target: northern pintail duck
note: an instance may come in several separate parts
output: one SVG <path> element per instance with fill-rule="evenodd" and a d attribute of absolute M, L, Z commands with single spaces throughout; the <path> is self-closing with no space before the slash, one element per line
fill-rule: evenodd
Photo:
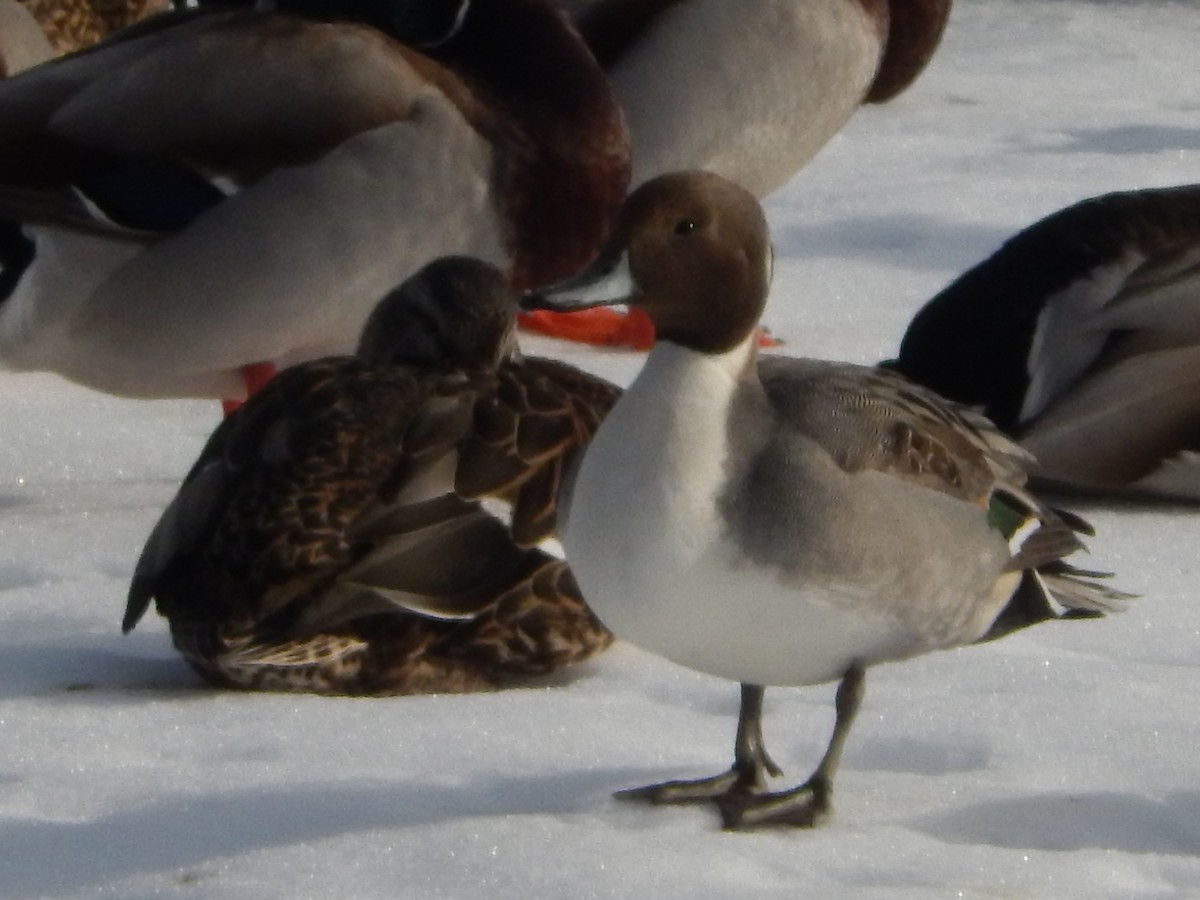
<path fill-rule="evenodd" d="M 565 562 L 533 545 L 553 535 L 557 486 L 561 473 L 619 393 L 615 387 L 560 363 L 513 356 L 516 302 L 496 268 L 475 260 L 451 257 L 429 264 L 383 301 L 366 325 L 358 355 L 308 362 L 284 371 L 219 426 L 149 538 L 132 581 L 123 629 L 132 630 L 154 599 L 180 652 L 205 678 L 220 686 L 344 694 L 392 694 L 481 690 L 548 673 L 604 649 L 612 639 L 584 603 Z M 474 498 L 486 494 L 512 503 L 511 520 L 503 523 Z"/>
<path fill-rule="evenodd" d="M 633 145 L 633 186 L 665 172 L 697 168 L 720 173 L 762 197 L 789 181 L 843 126 L 863 103 L 885 102 L 904 90 L 922 72 L 938 45 L 951 8 L 951 0 L 810 0 L 782 3 L 775 0 L 557 0 L 572 12 L 584 37 L 609 76 L 625 114 Z M 644 349 L 653 343 L 653 331 L 636 311 L 626 319 L 596 310 L 586 328 L 571 329 L 551 317 L 544 330 L 602 344 L 625 344 Z M 531 328 L 541 327 L 536 315 L 525 321 Z"/>
<path fill-rule="evenodd" d="M 22 0 L 26 8 L 35 16 L 57 53 L 66 53 L 91 46 L 112 33 L 169 8 L 168 0 Z"/>
<path fill-rule="evenodd" d="M 977 406 L 1037 457 L 1037 475 L 1058 487 L 1110 494 L 1136 494 L 1200 501 L 1200 184 L 1108 194 L 1062 209 L 1010 238 L 995 254 L 954 281 L 919 312 L 905 334 L 894 366 L 907 376 L 961 402 Z"/>
<path fill-rule="evenodd" d="M 516 288 L 561 277 L 592 257 L 625 193 L 629 166 L 627 135 L 605 77 L 563 15 L 538 0 L 395 1 L 371 7 L 378 26 L 248 10 L 168 13 L 138 24 L 102 44 L 0 82 L 0 361 L 13 369 L 45 369 L 98 389 L 126 395 L 243 397 L 245 367 L 297 361 L 352 350 L 365 318 L 378 298 L 429 259 L 457 252 L 504 264 Z"/>
<path fill-rule="evenodd" d="M 0 80 L 51 58 L 54 51 L 32 14 L 16 0 L 0 0 Z"/>
<path fill-rule="evenodd" d="M 829 812 L 832 780 L 863 691 L 868 666 L 1000 636 L 1066 611 L 1093 616 L 1120 607 L 1127 596 L 1106 589 L 1062 560 L 1080 547 L 1081 519 L 1047 508 L 1024 488 L 1028 456 L 983 418 L 889 372 L 842 363 L 758 355 L 753 334 L 768 293 L 772 262 L 765 219 L 753 195 L 715 174 L 692 172 L 660 176 L 630 195 L 609 246 L 584 274 L 527 299 L 529 305 L 564 310 L 620 301 L 647 311 L 660 335 L 643 368 L 597 431 L 578 468 L 560 529 L 567 558 L 591 607 L 617 636 L 697 670 L 742 683 L 742 701 L 733 768 L 713 778 L 656 785 L 622 795 L 656 803 L 714 801 L 728 828 L 815 824 Z M 795 790 L 766 791 L 767 776 L 780 773 L 763 746 L 760 709 L 766 685 L 811 685 L 839 679 L 835 728 L 827 751 L 811 778 Z"/>

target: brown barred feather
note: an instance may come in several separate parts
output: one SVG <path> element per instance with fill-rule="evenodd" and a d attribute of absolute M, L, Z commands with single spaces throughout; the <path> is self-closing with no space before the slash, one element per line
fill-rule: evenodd
<path fill-rule="evenodd" d="M 611 644 L 611 636 L 586 606 L 564 562 L 530 547 L 554 533 L 558 487 L 564 472 L 619 394 L 618 388 L 559 363 L 514 358 L 495 372 L 416 374 L 409 367 L 373 365 L 356 358 L 330 358 L 286 370 L 215 431 L 160 527 L 174 541 L 175 553 L 163 563 L 153 534 L 130 592 L 127 631 L 153 601 L 169 621 L 175 646 L 198 672 L 217 686 L 337 694 L 391 694 L 484 690 L 547 673 L 590 656 Z M 405 493 L 448 461 L 454 466 L 459 495 L 416 501 Z M 511 533 L 484 513 L 475 498 L 498 497 L 513 503 Z M 220 503 L 195 499 L 188 488 L 223 495 Z M 178 520 L 195 533 L 180 542 Z"/>
<path fill-rule="evenodd" d="M 126 27 L 149 16 L 170 9 L 167 0 L 20 0 L 37 19 L 57 53 L 65 53 L 91 46 L 113 32 Z"/>

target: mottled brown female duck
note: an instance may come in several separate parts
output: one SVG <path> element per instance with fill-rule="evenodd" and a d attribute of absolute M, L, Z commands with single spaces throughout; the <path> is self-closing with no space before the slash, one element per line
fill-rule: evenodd
<path fill-rule="evenodd" d="M 386 298 L 367 323 L 357 356 L 324 359 L 287 369 L 220 425 L 153 531 L 136 568 L 122 628 L 131 630 L 154 599 L 181 654 L 210 682 L 222 686 L 335 694 L 400 694 L 484 690 L 551 673 L 607 647 L 612 637 L 585 605 L 566 563 L 535 545 L 554 534 L 555 504 L 562 473 L 620 392 L 611 385 L 558 362 L 520 357 L 514 351 L 515 302 L 498 270 L 474 259 L 450 258 L 431 263 Z M 497 518 L 481 496 L 504 500 L 512 519 Z"/>

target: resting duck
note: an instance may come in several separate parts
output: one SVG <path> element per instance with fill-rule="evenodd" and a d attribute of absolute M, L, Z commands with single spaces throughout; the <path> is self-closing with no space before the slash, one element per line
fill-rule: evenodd
<path fill-rule="evenodd" d="M 248 10 L 169 13 L 147 20 L 92 49 L 49 63 L 0 83 L 0 361 L 11 368 L 51 370 L 90 387 L 129 396 L 245 398 L 245 372 L 351 350 L 376 299 L 428 260 L 451 253 L 466 253 L 503 264 L 517 289 L 553 280 L 583 264 L 595 251 L 626 191 L 629 164 L 627 134 L 604 76 L 561 13 L 536 0 L 394 0 L 369 9 L 374 25 Z"/>
<path fill-rule="evenodd" d="M 35 19 L 17 0 L 0 0 L 0 78 L 4 78 L 51 58 L 54 51 Z"/>
<path fill-rule="evenodd" d="M 952 0 L 810 0 L 784 3 L 772 0 L 559 0 L 574 14 L 583 35 L 608 74 L 624 111 L 633 143 L 633 185 L 673 170 L 697 168 L 718 172 L 763 197 L 788 181 L 836 134 L 861 104 L 888 101 L 906 88 L 924 68 L 939 43 Z M 574 329 L 551 317 L 545 330 L 600 344 L 630 345 L 645 350 L 654 340 L 646 318 L 635 312 L 627 319 L 603 309 L 586 313 L 587 325 Z M 523 321 L 536 330 L 541 324 L 536 314 Z"/>
<path fill-rule="evenodd" d="M 471 258 L 445 258 L 426 266 L 385 299 L 367 322 L 357 356 L 316 360 L 284 371 L 219 426 L 147 542 L 132 582 L 123 629 L 132 630 L 154 599 L 168 621 L 175 646 L 204 677 L 219 686 L 339 694 L 401 694 L 482 690 L 552 672 L 607 647 L 612 638 L 587 608 L 564 561 L 532 546 L 553 535 L 557 484 L 562 472 L 620 392 L 614 386 L 559 363 L 513 356 L 516 302 L 498 269 Z M 473 498 L 484 494 L 512 502 L 512 520 L 505 525 Z"/>
<path fill-rule="evenodd" d="M 526 300 L 526 304 L 563 311 L 600 304 L 627 303 L 646 311 L 658 329 L 659 342 L 586 448 L 564 505 L 563 546 L 588 603 L 615 635 L 696 670 L 741 683 L 742 700 L 733 767 L 716 777 L 636 788 L 622 797 L 656 803 L 713 802 L 728 828 L 816 825 L 830 813 L 833 778 L 871 665 L 989 639 L 1066 612 L 1091 616 L 1120 608 L 1127 596 L 1107 589 L 1062 559 L 1079 549 L 1083 521 L 1043 505 L 1025 486 L 1029 457 L 983 418 L 889 372 L 855 365 L 758 354 L 753 335 L 768 294 L 772 265 L 766 222 L 755 196 L 715 174 L 690 171 L 653 178 L 630 196 L 608 247 L 585 273 Z M 835 728 L 826 753 L 810 779 L 792 790 L 767 791 L 767 776 L 780 774 L 762 742 L 762 700 L 766 685 L 811 685 L 838 679 Z"/>
<path fill-rule="evenodd" d="M 20 0 L 38 21 L 58 54 L 74 51 L 93 45 L 109 34 L 169 8 L 168 0 Z"/>
<path fill-rule="evenodd" d="M 1010 239 L 994 255 L 961 276 L 928 303 L 911 322 L 893 366 L 907 376 L 961 402 L 976 405 L 1038 458 L 1036 473 L 1052 486 L 1094 493 L 1143 495 L 1196 502 L 1200 495 L 1200 184 L 1108 194 L 1084 201 L 1048 216 Z"/>
<path fill-rule="evenodd" d="M 837 132 L 863 102 L 884 102 L 904 90 L 921 72 L 938 45 L 952 0 L 818 0 L 795 4 L 766 0 L 560 0 L 572 11 L 585 38 L 612 81 L 625 113 L 634 148 L 632 185 L 683 167 L 707 168 L 735 180 L 761 198 L 784 184 Z"/>

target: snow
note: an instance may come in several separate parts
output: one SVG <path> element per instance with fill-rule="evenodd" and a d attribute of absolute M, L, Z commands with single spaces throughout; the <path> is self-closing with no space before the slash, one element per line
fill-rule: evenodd
<path fill-rule="evenodd" d="M 712 774 L 729 764 L 738 690 L 621 644 L 560 683 L 491 695 L 355 700 L 207 691 L 171 650 L 163 622 L 151 616 L 128 638 L 118 632 L 128 577 L 147 532 L 219 415 L 213 404 L 123 401 L 84 391 L 48 375 L 0 376 L 0 855 L 0 897 L 242 898 L 943 897 L 1133 898 L 1200 895 L 1200 606 L 1195 599 L 1200 521 L 1188 510 L 1079 506 L 1098 528 L 1090 563 L 1119 572 L 1118 586 L 1144 595 L 1127 614 L 1102 621 L 1045 625 L 998 642 L 874 669 L 838 782 L 834 821 L 815 832 L 724 834 L 710 809 L 649 809 L 611 801 L 611 791 L 669 777 Z M 870 362 L 890 354 L 917 306 L 1018 228 L 1070 202 L 1109 190 L 1192 182 L 1200 169 L 1200 6 L 1191 2 L 1086 2 L 1082 0 L 959 0 L 938 58 L 917 85 L 891 105 L 863 110 L 833 143 L 768 204 L 777 244 L 777 283 L 767 319 L 792 352 Z M 767 743 L 795 783 L 816 763 L 832 724 L 832 687 L 767 692 Z M 637 366 L 634 356 L 571 351 L 570 358 L 625 381 Z"/>

